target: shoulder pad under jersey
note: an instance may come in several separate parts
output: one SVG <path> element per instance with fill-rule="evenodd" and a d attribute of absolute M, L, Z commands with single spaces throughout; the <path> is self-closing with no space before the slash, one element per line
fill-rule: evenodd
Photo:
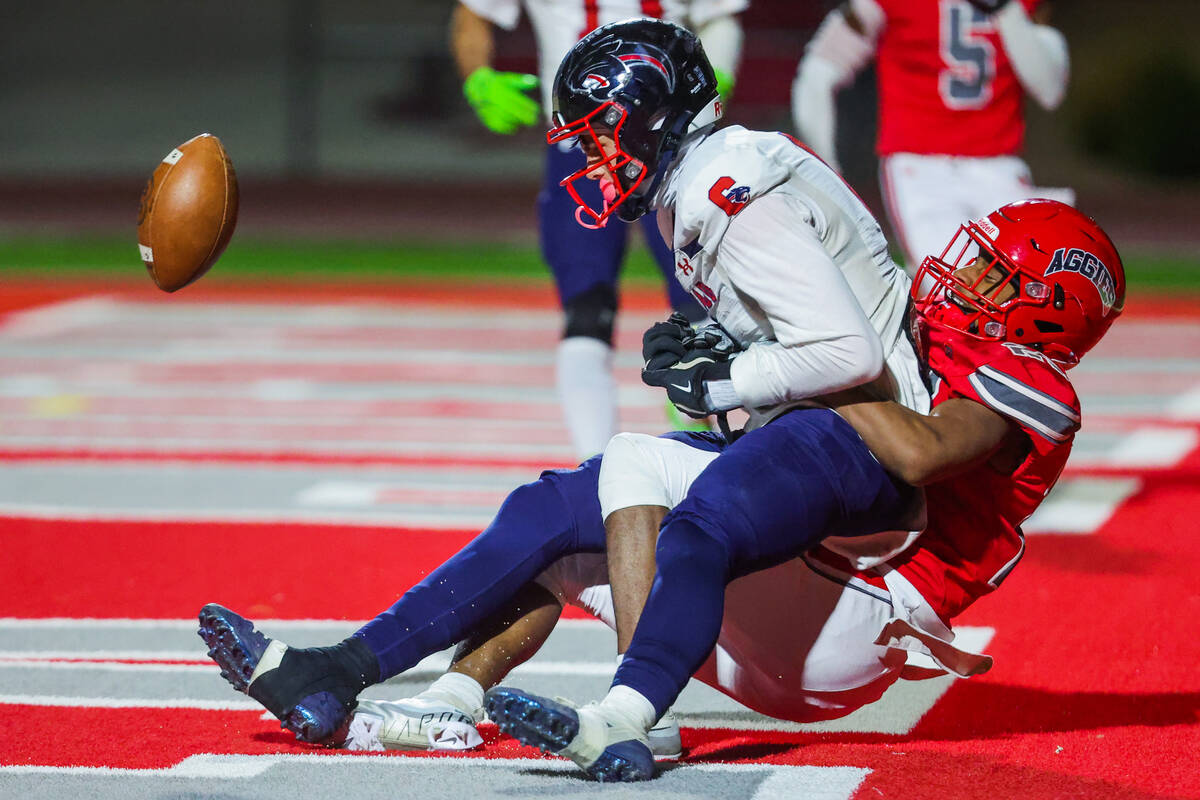
<path fill-rule="evenodd" d="M 760 148 L 758 140 L 763 134 L 734 127 L 715 132 L 687 154 L 674 181 L 674 249 L 687 251 L 703 249 L 710 253 L 715 251 L 731 221 L 749 202 L 786 181 L 790 173 L 788 165 L 771 157 Z"/>
<path fill-rule="evenodd" d="M 979 355 L 986 351 L 986 357 L 979 359 L 973 370 L 954 378 L 946 377 L 958 392 L 973 397 L 1030 432 L 1056 444 L 1069 441 L 1080 426 L 1081 414 L 1079 400 L 1065 372 L 1042 353 L 1020 345 L 1004 342 L 979 348 Z"/>

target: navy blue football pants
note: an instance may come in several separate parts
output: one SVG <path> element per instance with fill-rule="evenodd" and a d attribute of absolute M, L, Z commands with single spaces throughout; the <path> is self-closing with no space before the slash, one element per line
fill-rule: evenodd
<path fill-rule="evenodd" d="M 632 226 L 613 216 L 607 226 L 596 230 L 586 229 L 577 223 L 575 213 L 578 205 L 559 181 L 585 166 L 586 160 L 578 146 L 564 152 L 556 145 L 549 145 L 547 151 L 543 186 L 537 201 L 540 242 L 543 255 L 553 274 L 561 303 L 564 307 L 577 296 L 599 285 L 613 287 L 614 294 Z M 705 315 L 700 306 L 675 280 L 673 252 L 663 240 L 652 212 L 639 219 L 649 250 L 665 279 L 671 307 L 688 315 L 689 319 L 699 320 Z M 598 181 L 581 180 L 575 184 L 583 198 L 597 211 L 603 207 Z"/>
<path fill-rule="evenodd" d="M 636 633 L 613 682 L 640 691 L 660 712 L 666 710 L 715 645 L 722 621 L 725 585 L 740 576 L 787 561 L 830 535 L 860 535 L 899 528 L 911 501 L 911 489 L 892 481 L 850 425 L 830 410 L 794 411 L 728 444 L 715 435 L 676 433 L 666 435 L 721 453 L 697 478 L 685 499 L 664 518 L 657 546 L 657 575 Z M 574 552 L 603 552 L 605 533 L 597 496 L 599 455 L 574 470 L 549 471 L 511 493 L 490 525 L 479 536 L 357 633 L 378 656 L 382 681 L 412 667 L 423 657 L 458 642 L 558 558 Z"/>

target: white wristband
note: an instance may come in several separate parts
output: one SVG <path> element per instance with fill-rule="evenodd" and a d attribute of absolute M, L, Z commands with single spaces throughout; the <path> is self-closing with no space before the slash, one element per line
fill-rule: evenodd
<path fill-rule="evenodd" d="M 708 380 L 704 381 L 705 394 L 704 398 L 705 408 L 714 411 L 724 411 L 740 407 L 742 404 L 734 388 L 732 379 L 725 379 L 721 380 Z"/>

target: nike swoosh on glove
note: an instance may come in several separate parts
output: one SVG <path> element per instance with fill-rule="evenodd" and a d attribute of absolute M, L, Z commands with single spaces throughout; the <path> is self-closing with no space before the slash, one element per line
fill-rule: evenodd
<path fill-rule="evenodd" d="M 720 408 L 712 401 L 709 384 L 713 382 L 731 380 L 731 361 L 714 361 L 711 357 L 695 353 L 687 361 L 679 361 L 668 367 L 660 369 L 643 369 L 641 378 L 646 385 L 664 387 L 671 403 L 682 412 L 696 418 L 705 417 L 712 413 L 734 407 L 727 405 Z"/>

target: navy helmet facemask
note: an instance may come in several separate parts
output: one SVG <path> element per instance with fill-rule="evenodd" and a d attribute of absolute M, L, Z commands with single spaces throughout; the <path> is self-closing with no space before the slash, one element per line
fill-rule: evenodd
<path fill-rule="evenodd" d="M 564 57 L 553 84 L 554 127 L 546 134 L 551 145 L 576 138 L 591 163 L 560 181 L 579 206 L 575 218 L 587 228 L 603 227 L 614 210 L 624 221 L 633 221 L 645 213 L 662 176 L 672 160 L 682 139 L 690 132 L 713 126 L 722 113 L 715 77 L 698 37 L 674 23 L 647 18 L 626 20 L 599 27 L 580 40 Z M 604 207 L 595 210 L 582 198 L 574 182 L 599 175 Z M 601 141 L 604 135 L 612 144 Z"/>

